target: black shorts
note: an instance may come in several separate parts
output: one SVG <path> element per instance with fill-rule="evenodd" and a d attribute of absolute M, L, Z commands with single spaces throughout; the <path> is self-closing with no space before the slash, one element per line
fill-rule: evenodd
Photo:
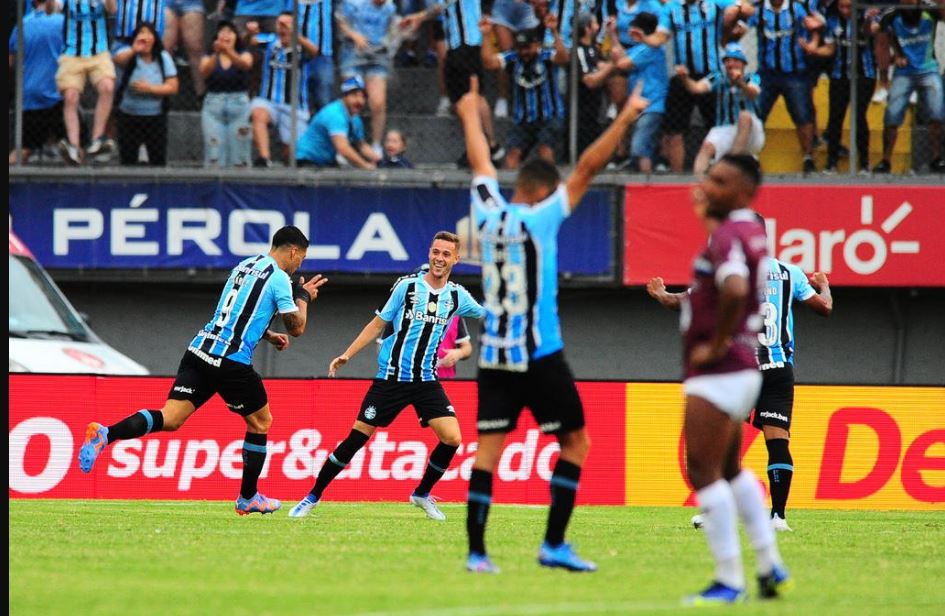
<path fill-rule="evenodd" d="M 478 402 L 477 425 L 479 433 L 506 433 L 515 429 L 521 411 L 527 405 L 543 433 L 562 434 L 580 429 L 585 426 L 583 406 L 575 384 L 573 375 L 561 351 L 542 358 L 530 362 L 528 372 L 513 372 L 491 369 L 480 369 L 478 375 Z"/>
<path fill-rule="evenodd" d="M 421 427 L 427 427 L 432 419 L 443 417 L 455 417 L 455 412 L 441 384 L 437 381 L 415 382 L 403 382 L 375 379 L 362 402 L 358 420 L 376 427 L 388 427 L 406 406 L 412 405 L 419 419 Z"/>
<path fill-rule="evenodd" d="M 664 132 L 668 134 L 679 134 L 689 130 L 693 107 L 698 107 L 703 121 L 708 129 L 715 124 L 715 97 L 714 93 L 698 94 L 690 94 L 681 80 L 678 76 L 671 79 L 666 100 L 666 108 L 663 127 Z M 702 77 L 693 75 L 694 80 L 699 81 Z"/>
<path fill-rule="evenodd" d="M 463 95 L 469 91 L 469 85 L 470 77 L 474 75 L 479 78 L 481 90 L 484 77 L 482 66 L 479 46 L 469 46 L 465 45 L 456 49 L 452 49 L 447 52 L 444 64 L 444 81 L 449 98 L 452 103 L 456 103 Z"/>
<path fill-rule="evenodd" d="M 53 106 L 45 109 L 25 110 L 23 114 L 23 147 L 32 151 L 40 150 L 51 138 L 57 141 L 65 137 L 65 130 L 63 116 L 63 103 L 59 102 Z"/>
<path fill-rule="evenodd" d="M 206 403 L 215 393 L 219 393 L 230 410 L 245 417 L 259 410 L 269 402 L 260 376 L 251 366 L 220 357 L 205 354 L 205 360 L 188 349 L 181 360 L 175 381 L 168 395 L 168 399 L 189 401 L 197 408 Z"/>
<path fill-rule="evenodd" d="M 756 428 L 761 429 L 765 426 L 777 427 L 789 430 L 791 425 L 794 396 L 794 374 L 792 365 L 787 363 L 782 367 L 773 367 L 762 371 L 762 385 L 750 423 Z"/>

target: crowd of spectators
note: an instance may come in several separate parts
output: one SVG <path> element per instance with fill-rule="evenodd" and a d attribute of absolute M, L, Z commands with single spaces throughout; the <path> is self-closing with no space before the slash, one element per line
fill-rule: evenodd
<path fill-rule="evenodd" d="M 292 139 L 300 165 L 410 168 L 406 155 L 407 134 L 388 125 L 388 86 L 401 65 L 437 65 L 437 116 L 449 116 L 451 107 L 468 89 L 471 76 L 483 80 L 494 73 L 498 91 L 494 106 L 480 99 L 481 121 L 496 162 L 514 170 L 531 156 L 561 162 L 568 155 L 567 117 L 577 115 L 577 153 L 592 142 L 636 87 L 651 103 L 610 166 L 614 169 L 703 173 L 710 163 L 735 148 L 758 156 L 765 143 L 765 123 L 781 97 L 797 133 L 798 159 L 805 174 L 817 172 L 813 152 L 826 140 L 828 174 L 851 154 L 843 142 L 843 123 L 851 98 L 851 71 L 856 69 L 856 109 L 850 111 L 857 128 L 856 154 L 861 172 L 889 173 L 898 132 L 911 103 L 929 129 L 927 164 L 932 172 L 945 172 L 942 145 L 945 98 L 941 68 L 934 55 L 935 29 L 945 17 L 945 0 L 899 0 L 907 6 L 869 7 L 854 14 L 849 0 L 298 0 L 298 35 L 293 37 L 293 0 L 34 0 L 24 19 L 23 157 L 54 147 L 69 166 L 118 159 L 121 164 L 167 164 L 169 104 L 183 87 L 180 73 L 187 73 L 189 90 L 200 103 L 204 164 L 209 167 L 269 167 L 288 160 Z M 882 159 L 869 161 L 869 105 L 885 104 Z M 829 80 L 829 115 L 826 132 L 819 136 L 813 93 L 822 74 Z M 95 95 L 90 129 L 83 128 L 79 102 L 89 84 Z M 699 150 L 686 152 L 696 110 L 707 133 Z M 572 50 L 577 60 L 576 110 L 568 94 Z M 505 143 L 496 138 L 494 118 L 510 120 Z M 11 68 L 20 42 L 15 28 L 9 42 Z M 755 45 L 742 47 L 739 42 L 753 28 Z M 291 87 L 295 65 L 299 67 L 297 100 Z M 278 136 L 279 148 L 270 143 L 271 131 Z"/>

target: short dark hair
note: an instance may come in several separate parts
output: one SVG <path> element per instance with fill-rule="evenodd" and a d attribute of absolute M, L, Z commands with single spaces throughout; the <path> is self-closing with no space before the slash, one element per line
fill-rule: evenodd
<path fill-rule="evenodd" d="M 287 225 L 278 230 L 273 237 L 272 244 L 272 248 L 279 248 L 287 246 L 294 246 L 306 251 L 310 243 L 301 230 L 296 227 L 291 225 Z"/>
<path fill-rule="evenodd" d="M 533 158 L 522 165 L 518 173 L 516 184 L 530 192 L 534 192 L 539 189 L 553 189 L 561 182 L 561 177 L 557 169 L 553 163 L 541 158 Z"/>
<path fill-rule="evenodd" d="M 631 22 L 629 26 L 639 28 L 646 35 L 652 34 L 657 29 L 658 19 L 656 15 L 652 13 L 644 11 L 636 15 Z"/>
<path fill-rule="evenodd" d="M 762 173 L 760 163 L 752 156 L 748 154 L 738 154 L 728 153 L 721 157 L 720 162 L 725 162 L 737 168 L 752 184 L 752 188 L 756 190 L 762 183 Z"/>

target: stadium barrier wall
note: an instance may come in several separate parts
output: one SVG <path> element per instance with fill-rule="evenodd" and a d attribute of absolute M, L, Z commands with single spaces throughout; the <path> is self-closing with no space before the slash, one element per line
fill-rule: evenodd
<path fill-rule="evenodd" d="M 10 375 L 9 498 L 232 499 L 241 473 L 242 423 L 215 397 L 180 431 L 120 442 L 108 448 L 88 477 L 78 470 L 75 460 L 88 420 L 117 421 L 145 404 L 158 405 L 173 382 L 170 378 L 30 375 Z M 945 510 L 945 388 L 890 387 L 797 386 L 792 446 L 796 471 L 790 505 L 797 508 Z M 685 479 L 681 385 L 665 383 L 580 382 L 579 386 L 593 443 L 578 497 L 581 504 L 691 506 L 692 493 Z M 267 380 L 274 421 L 261 485 L 268 494 L 288 500 L 303 496 L 334 446 L 347 435 L 370 380 Z M 417 424 L 409 408 L 390 430 L 381 429 L 325 494 L 330 501 L 404 501 L 421 476 L 435 437 Z M 553 438 L 541 434 L 530 416 L 524 413 L 517 430 L 510 435 L 497 471 L 496 502 L 545 505 L 549 498 L 547 484 L 559 449 Z M 445 501 L 463 502 L 474 453 L 476 386 L 473 381 L 444 382 L 466 437 L 453 465 L 436 489 Z M 744 427 L 745 463 L 764 478 L 767 452 L 757 430 Z"/>
<path fill-rule="evenodd" d="M 754 206 L 766 219 L 770 253 L 780 259 L 797 265 L 806 272 L 821 271 L 828 274 L 832 285 L 872 287 L 945 286 L 945 242 L 940 241 L 945 219 L 945 191 L 939 186 L 835 186 L 763 185 Z M 653 276 L 662 276 L 667 284 L 688 284 L 692 277 L 692 261 L 699 246 L 704 245 L 705 230 L 694 215 L 691 195 L 692 185 L 643 185 L 627 184 L 625 192 L 624 220 L 623 281 L 626 286 L 644 284 Z"/>

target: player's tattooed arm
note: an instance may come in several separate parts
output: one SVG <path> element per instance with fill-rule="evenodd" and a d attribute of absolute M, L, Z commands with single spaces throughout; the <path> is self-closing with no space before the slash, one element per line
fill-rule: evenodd
<path fill-rule="evenodd" d="M 833 308 L 833 301 L 831 292 L 826 274 L 819 272 L 815 272 L 811 277 L 811 283 L 818 293 L 810 297 L 804 303 L 821 316 L 827 317 L 831 315 Z"/>

